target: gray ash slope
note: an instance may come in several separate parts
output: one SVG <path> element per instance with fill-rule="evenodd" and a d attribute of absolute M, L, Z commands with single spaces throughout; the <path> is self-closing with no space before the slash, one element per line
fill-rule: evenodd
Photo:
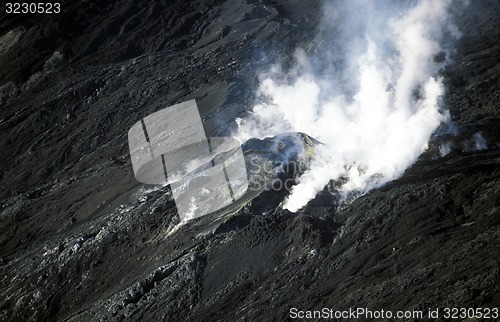
<path fill-rule="evenodd" d="M 0 127 L 1 131 L 0 244 L 0 319 L 7 320 L 285 320 L 291 307 L 306 309 L 364 307 L 386 310 L 500 306 L 500 107 L 500 44 L 500 5 L 495 1 L 475 1 L 457 20 L 463 36 L 457 45 L 455 61 L 445 72 L 447 87 L 447 106 L 459 131 L 456 136 L 442 138 L 450 141 L 451 153 L 436 159 L 433 145 L 403 177 L 338 209 L 318 198 L 297 215 L 278 209 L 263 216 L 261 211 L 267 200 L 275 202 L 276 196 L 268 194 L 234 213 L 192 222 L 175 230 L 175 206 L 167 188 L 152 191 L 135 181 L 128 152 L 127 131 L 137 120 L 165 106 L 196 97 L 209 135 L 225 135 L 233 120 L 251 106 L 258 73 L 273 62 L 292 63 L 292 53 L 298 46 L 314 51 L 313 39 L 320 15 L 320 2 L 247 0 L 231 1 L 116 1 L 105 4 L 93 1 L 66 1 L 60 15 L 0 15 Z M 469 149 L 474 133 L 482 132 L 487 148 L 479 152 Z"/>

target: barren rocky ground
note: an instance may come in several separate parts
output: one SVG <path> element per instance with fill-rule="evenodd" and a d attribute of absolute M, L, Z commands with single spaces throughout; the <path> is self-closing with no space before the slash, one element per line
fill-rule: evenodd
<path fill-rule="evenodd" d="M 390 310 L 410 310 L 451 307 L 500 307 L 500 4 L 496 1 L 474 1 L 455 18 L 463 36 L 457 44 L 453 63 L 444 71 L 447 89 L 446 104 L 457 130 L 455 135 L 435 136 L 428 150 L 402 177 L 348 203 L 337 204 L 331 196 L 320 195 L 299 213 L 290 213 L 277 206 L 284 195 L 266 191 L 239 209 L 204 217 L 176 227 L 176 210 L 168 187 L 153 189 L 134 180 L 126 133 L 137 120 L 161 108 L 196 98 L 208 136 L 225 135 L 234 127 L 234 119 L 251 109 L 259 72 L 275 62 L 290 63 L 296 47 L 314 50 L 313 41 L 321 15 L 320 1 L 242 0 L 63 1 L 61 14 L 45 15 L 0 14 L 0 293 L 0 320 L 9 321 L 130 321 L 233 321 L 288 320 L 290 307 L 308 310 L 327 307 L 340 310 L 359 307 Z M 446 139 L 451 152 L 440 158 L 437 145 Z M 479 132 L 484 140 L 480 149 L 474 148 Z"/>

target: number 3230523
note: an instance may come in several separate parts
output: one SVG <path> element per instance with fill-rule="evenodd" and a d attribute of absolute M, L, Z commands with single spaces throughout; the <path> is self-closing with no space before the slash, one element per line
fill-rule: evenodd
<path fill-rule="evenodd" d="M 49 13 L 47 14 L 54 13 L 58 14 L 61 10 L 61 6 L 60 3 L 6 3 L 6 13 L 10 14 L 11 13 L 15 14 L 18 13 Z"/>

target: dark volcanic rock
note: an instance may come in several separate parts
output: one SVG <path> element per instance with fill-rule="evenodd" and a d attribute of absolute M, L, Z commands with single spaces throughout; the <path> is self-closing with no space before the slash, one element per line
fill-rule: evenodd
<path fill-rule="evenodd" d="M 446 102 L 457 131 L 438 131 L 428 151 L 401 178 L 350 202 L 341 203 L 329 194 L 321 194 L 297 215 L 280 209 L 285 192 L 268 191 L 235 208 L 180 225 L 169 188 L 151 188 L 135 181 L 128 151 L 127 131 L 138 119 L 166 106 L 196 97 L 208 136 L 225 135 L 251 105 L 259 71 L 278 61 L 287 69 L 296 46 L 310 49 L 321 14 L 320 1 L 221 0 L 205 1 L 87 1 L 65 1 L 60 15 L 0 15 L 0 147 L 0 179 L 0 320 L 137 320 L 191 321 L 232 320 L 287 320 L 289 309 L 354 308 L 405 310 L 452 307 L 500 307 L 500 295 L 500 93 L 500 5 L 495 1 L 473 1 L 466 11 L 458 14 L 457 23 L 463 33 L 452 64 L 445 72 L 447 87 Z"/>

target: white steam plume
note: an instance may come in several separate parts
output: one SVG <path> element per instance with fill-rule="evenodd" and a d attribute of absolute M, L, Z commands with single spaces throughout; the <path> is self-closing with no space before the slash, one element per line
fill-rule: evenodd
<path fill-rule="evenodd" d="M 447 115 L 439 105 L 444 91 L 442 81 L 437 75 L 447 62 L 447 56 L 439 44 L 443 37 L 449 39 L 458 37 L 459 33 L 449 21 L 447 10 L 452 0 L 422 0 L 410 6 L 402 6 L 400 2 L 353 0 L 342 4 L 326 5 L 322 32 L 316 43 L 327 42 L 328 49 L 317 48 L 319 54 L 307 56 L 304 50 L 297 50 L 295 56 L 297 65 L 286 75 L 276 66 L 262 78 L 258 93 L 261 103 L 254 106 L 253 111 L 247 118 L 237 120 L 238 126 L 237 137 L 243 141 L 251 137 L 266 137 L 289 131 L 305 132 L 325 144 L 317 147 L 309 170 L 301 176 L 284 206 L 291 211 L 297 211 L 327 185 L 330 180 L 345 179 L 341 192 L 365 191 L 397 178 L 411 165 L 426 148 L 431 135 Z M 323 69 L 322 73 L 313 72 L 319 68 Z"/>

